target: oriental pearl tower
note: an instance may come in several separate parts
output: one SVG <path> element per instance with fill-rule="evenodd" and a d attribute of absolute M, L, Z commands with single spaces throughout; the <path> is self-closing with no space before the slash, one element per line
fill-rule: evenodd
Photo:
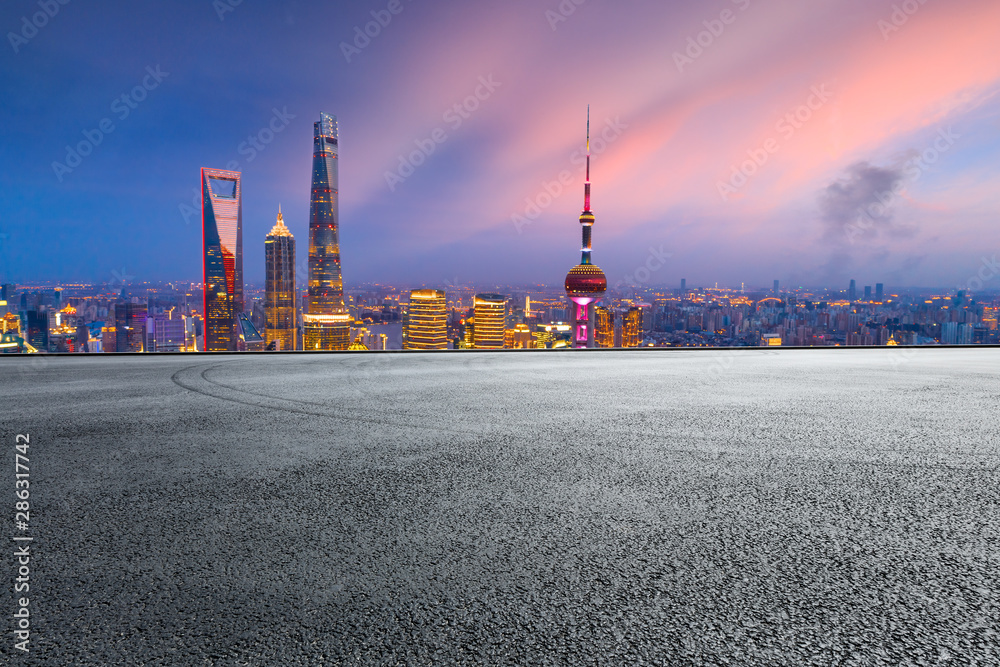
<path fill-rule="evenodd" d="M 598 301 L 604 296 L 607 286 L 607 281 L 603 271 L 591 263 L 591 233 L 595 218 L 590 208 L 590 155 L 589 132 L 589 107 L 588 105 L 586 176 L 584 187 L 584 209 L 579 219 L 582 229 L 582 254 L 581 263 L 573 267 L 566 276 L 565 287 L 568 298 L 572 303 L 570 307 L 572 312 L 572 348 L 595 348 L 595 309 Z"/>

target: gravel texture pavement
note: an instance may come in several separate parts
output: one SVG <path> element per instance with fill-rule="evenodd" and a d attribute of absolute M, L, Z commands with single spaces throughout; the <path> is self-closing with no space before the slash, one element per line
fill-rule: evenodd
<path fill-rule="evenodd" d="M 15 433 L 31 434 L 31 653 L 13 649 L 15 558 L 7 555 L 0 611 L 7 620 L 0 663 L 48 665 L 437 665 L 1000 665 L 1000 349 L 882 349 L 305 355 L 280 354 L 63 357 L 0 359 L 0 433 L 6 449 L 0 481 L 13 519 Z M 9 522 L 4 540 L 19 534 Z"/>

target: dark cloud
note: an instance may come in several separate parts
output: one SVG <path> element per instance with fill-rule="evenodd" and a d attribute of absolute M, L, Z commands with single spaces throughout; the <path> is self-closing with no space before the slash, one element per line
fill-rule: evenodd
<path fill-rule="evenodd" d="M 848 167 L 844 175 L 826 187 L 822 192 L 819 199 L 821 221 L 825 228 L 825 239 L 855 244 L 862 240 L 873 241 L 883 232 L 892 235 L 909 232 L 907 227 L 895 224 L 894 214 L 903 182 L 904 166 L 879 167 L 867 162 L 859 162 Z"/>

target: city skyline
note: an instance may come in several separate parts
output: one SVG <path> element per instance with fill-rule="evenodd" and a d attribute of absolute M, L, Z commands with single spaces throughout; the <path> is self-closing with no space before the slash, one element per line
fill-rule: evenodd
<path fill-rule="evenodd" d="M 11 130 L 0 191 L 3 281 L 102 281 L 124 263 L 143 280 L 163 280 L 198 274 L 197 260 L 186 251 L 197 238 L 197 201 L 188 174 L 205 163 L 242 171 L 245 185 L 246 233 L 255 240 L 268 232 L 277 202 L 285 202 L 286 224 L 301 239 L 308 219 L 299 149 L 317 109 L 334 108 L 347 129 L 343 242 L 353 280 L 439 285 L 458 276 L 481 283 L 557 282 L 570 233 L 562 222 L 580 212 L 572 192 L 583 167 L 579 136 L 565 120 L 590 101 L 601 159 L 602 263 L 611 284 L 643 267 L 652 252 L 669 256 L 659 271 L 703 284 L 770 283 L 776 273 L 788 284 L 833 286 L 850 278 L 899 286 L 955 286 L 978 272 L 996 206 L 1000 66 L 991 56 L 988 28 L 1000 19 L 1000 9 L 983 1 L 917 5 L 916 12 L 896 15 L 892 5 L 838 3 L 837 8 L 743 1 L 702 8 L 668 2 L 658 9 L 588 3 L 563 16 L 559 8 L 519 2 L 502 7 L 404 4 L 363 48 L 353 43 L 381 8 L 233 7 L 230 13 L 188 3 L 110 19 L 67 4 L 37 35 L 6 50 L 2 80 L 22 95 L 0 113 Z M 207 50 L 196 55 L 143 38 L 181 24 Z M 301 71 L 318 46 L 329 58 L 322 83 Z M 263 281 L 262 247 L 247 246 L 248 282 Z M 2 23 L 14 34 L 31 5 L 5 5 Z M 306 27 L 319 22 L 344 26 L 321 44 L 307 36 Z M 519 31 L 524 41 L 511 47 L 486 25 Z M 124 54 L 112 35 L 130 34 Z M 75 59 L 55 69 L 71 49 Z M 673 284 L 653 274 L 649 284 Z M 468 31 L 445 31 L 456 22 Z"/>

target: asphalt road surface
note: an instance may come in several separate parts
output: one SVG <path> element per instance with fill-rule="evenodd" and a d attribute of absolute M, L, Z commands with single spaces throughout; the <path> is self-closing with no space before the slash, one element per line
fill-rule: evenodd
<path fill-rule="evenodd" d="M 4 541 L 30 535 L 30 653 L 15 649 L 17 557 L 7 555 L 0 613 L 7 619 L 0 659 L 8 664 L 349 665 L 1000 665 L 1000 349 L 879 350 L 462 353 L 440 354 L 81 356 L 0 359 L 1 487 L 9 501 Z M 14 526 L 15 434 L 30 434 L 30 523 L 23 532 Z"/>

